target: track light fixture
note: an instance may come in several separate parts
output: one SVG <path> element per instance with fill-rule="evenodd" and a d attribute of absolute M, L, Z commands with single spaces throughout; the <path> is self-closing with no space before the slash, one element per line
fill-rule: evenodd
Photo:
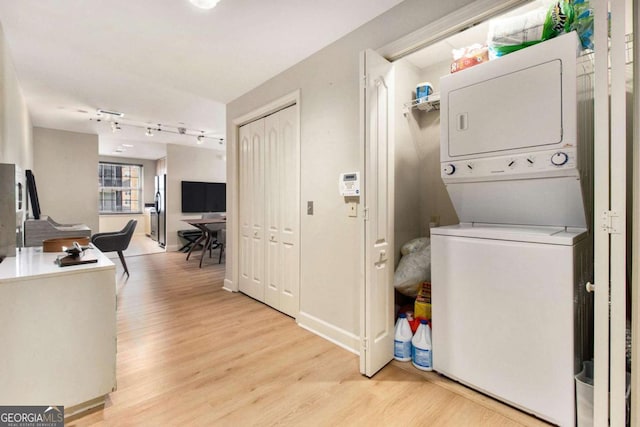
<path fill-rule="evenodd" d="M 117 114 L 123 113 L 113 112 L 108 113 L 103 109 L 94 117 L 89 118 L 90 121 L 94 121 L 98 123 L 106 123 L 110 126 L 110 130 L 114 133 L 121 131 L 124 128 L 128 127 L 141 129 L 147 137 L 151 137 L 158 133 L 166 133 L 186 136 L 196 138 L 196 143 L 200 145 L 204 143 L 206 139 L 213 139 L 218 141 L 220 145 L 224 145 L 224 138 L 212 135 L 206 135 L 207 131 L 200 129 L 191 129 L 184 127 L 184 123 L 180 122 L 179 126 L 168 125 L 159 123 L 152 125 L 150 121 L 144 122 L 138 122 L 126 119 L 114 120 Z M 110 117 L 105 115 L 110 113 Z"/>

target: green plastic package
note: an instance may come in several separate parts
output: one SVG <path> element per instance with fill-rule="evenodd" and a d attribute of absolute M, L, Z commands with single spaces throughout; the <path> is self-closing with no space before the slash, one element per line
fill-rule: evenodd
<path fill-rule="evenodd" d="M 556 2 L 549 7 L 545 21 L 542 34 L 542 40 L 548 40 L 566 32 L 570 32 L 574 19 L 574 10 L 572 2 L 567 0 L 565 0 Z"/>

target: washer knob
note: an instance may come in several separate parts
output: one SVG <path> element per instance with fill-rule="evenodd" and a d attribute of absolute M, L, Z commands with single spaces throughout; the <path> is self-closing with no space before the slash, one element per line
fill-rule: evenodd
<path fill-rule="evenodd" d="M 455 173 L 456 169 L 455 165 L 451 164 L 449 164 L 444 167 L 444 173 L 447 175 L 452 175 Z"/>
<path fill-rule="evenodd" d="M 561 166 L 567 163 L 569 159 L 568 155 L 566 153 L 562 152 L 555 152 L 551 157 L 551 163 L 556 166 Z"/>

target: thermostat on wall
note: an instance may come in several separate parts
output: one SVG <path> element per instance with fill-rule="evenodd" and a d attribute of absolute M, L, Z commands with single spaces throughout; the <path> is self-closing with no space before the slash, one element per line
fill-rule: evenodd
<path fill-rule="evenodd" d="M 339 180 L 339 189 L 340 195 L 347 197 L 350 196 L 360 196 L 360 187 L 359 172 L 350 172 L 346 173 L 341 173 Z"/>

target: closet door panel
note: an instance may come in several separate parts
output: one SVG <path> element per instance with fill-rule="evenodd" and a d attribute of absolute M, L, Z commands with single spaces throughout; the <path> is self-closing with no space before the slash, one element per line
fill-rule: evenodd
<path fill-rule="evenodd" d="M 282 269 L 280 291 L 280 310 L 293 317 L 297 316 L 299 308 L 299 221 L 300 212 L 299 189 L 299 146 L 297 126 L 297 106 L 295 105 L 282 110 L 278 113 L 279 137 L 279 162 L 278 173 L 280 200 L 280 264 Z"/>
<path fill-rule="evenodd" d="M 265 164 L 264 151 L 264 120 L 259 120 L 251 124 L 252 176 L 251 183 L 251 207 L 252 243 L 251 247 L 252 255 L 251 277 L 252 285 L 252 296 L 260 301 L 264 301 L 264 201 L 265 197 L 264 172 Z"/>
<path fill-rule="evenodd" d="M 251 271 L 251 206 L 250 202 L 251 194 L 251 175 L 252 167 L 251 162 L 250 125 L 244 125 L 239 130 L 239 204 L 239 222 L 240 226 L 239 247 L 239 289 L 244 292 L 250 289 Z"/>
<path fill-rule="evenodd" d="M 267 244 L 266 248 L 267 268 L 266 273 L 267 285 L 265 291 L 265 303 L 279 310 L 280 306 L 281 277 L 282 265 L 280 255 L 280 236 L 281 198 L 282 193 L 279 180 L 279 171 L 282 167 L 281 163 L 279 125 L 279 113 L 265 117 L 265 127 L 266 165 L 265 169 L 266 199 L 265 221 L 267 228 Z"/>

